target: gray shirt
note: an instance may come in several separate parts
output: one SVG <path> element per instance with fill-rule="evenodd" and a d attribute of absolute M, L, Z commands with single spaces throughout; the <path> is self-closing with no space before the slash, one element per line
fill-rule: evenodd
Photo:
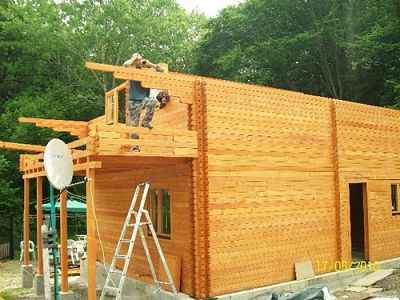
<path fill-rule="evenodd" d="M 130 80 L 129 83 L 129 101 L 143 101 L 144 99 L 145 98 L 150 96 L 150 90 L 151 89 L 142 87 L 141 82 L 139 81 Z"/>

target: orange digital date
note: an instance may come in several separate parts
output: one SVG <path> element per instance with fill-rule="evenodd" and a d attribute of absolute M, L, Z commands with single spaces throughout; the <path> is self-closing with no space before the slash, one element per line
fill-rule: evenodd
<path fill-rule="evenodd" d="M 355 269 L 358 272 L 364 272 L 375 271 L 379 269 L 379 265 L 375 262 L 359 261 L 329 261 L 327 260 L 323 261 L 317 260 L 315 263 L 316 273 L 324 273 L 336 271 L 343 271 L 351 269 Z"/>

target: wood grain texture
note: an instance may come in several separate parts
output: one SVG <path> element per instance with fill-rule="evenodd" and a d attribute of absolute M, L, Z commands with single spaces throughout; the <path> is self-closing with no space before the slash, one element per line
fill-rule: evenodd
<path fill-rule="evenodd" d="M 96 211 L 99 224 L 99 230 L 104 246 L 106 261 L 110 264 L 123 223 L 126 216 L 133 192 L 138 183 L 146 181 L 150 182 L 153 188 L 164 188 L 169 191 L 171 199 L 171 239 L 160 239 L 161 246 L 166 254 L 178 257 L 182 261 L 181 290 L 186 293 L 192 294 L 191 272 L 193 263 L 192 250 L 192 223 L 190 211 L 191 201 L 191 163 L 175 163 L 177 164 L 163 166 L 159 164 L 151 164 L 139 166 L 135 168 L 126 165 L 125 169 L 113 170 L 102 169 L 97 171 L 95 187 L 96 193 Z M 131 263 L 128 274 L 139 279 L 151 275 L 140 241 L 135 246 L 135 255 Z M 157 264 L 157 257 L 152 239 L 148 237 L 150 251 Z"/>
<path fill-rule="evenodd" d="M 206 86 L 204 81 L 196 80 L 193 87 L 194 101 L 194 106 L 191 128 L 197 131 L 198 158 L 193 160 L 192 164 L 193 184 L 193 228 L 194 246 L 193 253 L 194 267 L 193 271 L 194 277 L 194 295 L 200 299 L 208 297 L 210 285 L 209 258 L 209 205 L 208 198 L 209 194 L 208 187 L 208 162 L 207 149 L 208 145 L 207 132 L 207 107 Z"/>
<path fill-rule="evenodd" d="M 249 89 L 244 85 L 234 84 L 228 85 L 218 80 L 207 80 L 207 110 L 209 205 L 210 296 L 217 295 L 294 279 L 294 265 L 296 261 L 310 260 L 314 262 L 318 260 L 336 261 L 338 255 L 336 244 L 336 214 L 334 168 L 332 162 L 333 149 L 332 141 L 331 104 L 329 100 L 300 94 L 275 92 L 268 89 Z"/>
<path fill-rule="evenodd" d="M 97 242 L 98 238 L 96 230 L 96 217 L 97 211 L 95 201 L 97 194 L 95 186 L 96 182 L 96 173 L 95 169 L 89 169 L 89 167 L 86 171 L 86 176 L 89 180 L 86 184 L 87 213 L 87 238 L 88 242 L 87 246 L 88 282 L 87 281 L 88 289 L 88 300 L 97 300 L 96 291 L 96 265 L 97 257 L 98 243 Z"/>
<path fill-rule="evenodd" d="M 55 131 L 63 132 L 67 132 L 72 135 L 81 138 L 86 137 L 88 132 L 87 122 L 79 121 L 61 120 L 49 119 L 33 118 L 21 117 L 17 119 L 21 123 L 31 123 L 36 125 L 34 126 L 41 127 L 50 128 Z"/>
<path fill-rule="evenodd" d="M 45 148 L 44 146 L 40 145 L 23 144 L 19 143 L 14 143 L 10 142 L 0 141 L 0 149 L 17 150 L 17 151 L 28 152 L 43 152 Z"/>
<path fill-rule="evenodd" d="M 310 260 L 316 269 L 317 262 L 326 262 L 333 266 L 336 260 L 351 261 L 349 183 L 366 183 L 366 197 L 367 254 L 370 260 L 388 259 L 400 255 L 400 216 L 391 214 L 390 183 L 400 183 L 400 163 L 399 148 L 400 112 L 393 110 L 325 98 L 289 91 L 171 72 L 167 73 L 88 63 L 88 68 L 112 73 L 116 79 L 140 80 L 144 87 L 166 89 L 172 96 L 172 102 L 163 110 L 157 111 L 154 120 L 154 129 L 134 128 L 117 123 L 115 114 L 105 113 L 113 124 L 106 126 L 106 116 L 101 116 L 84 124 L 74 124 L 56 120 L 34 121 L 39 125 L 77 133 L 82 139 L 69 144 L 71 149 L 86 146 L 85 152 L 74 152 L 75 169 L 97 167 L 102 169 L 90 170 L 90 178 L 97 176 L 87 187 L 95 199 L 94 205 L 88 204 L 89 265 L 89 299 L 95 299 L 95 264 L 98 248 L 93 217 L 96 210 L 101 236 L 105 245 L 106 261 L 110 262 L 127 210 L 132 192 L 137 183 L 148 180 L 158 188 L 166 188 L 171 192 L 172 226 L 171 240 L 161 240 L 163 247 L 171 259 L 182 262 L 181 290 L 199 299 L 295 279 L 294 264 L 299 261 Z M 20 167 L 26 179 L 44 174 L 41 155 L 24 155 L 20 159 Z M 128 274 L 137 278 L 147 278 L 149 273 L 143 251 L 139 250 Z M 130 150 L 137 144 L 143 151 L 135 153 Z M 139 133 L 140 140 L 130 138 L 131 133 Z M 126 82 L 116 90 L 126 92 Z M 116 101 L 109 101 L 116 111 Z M 110 91 L 106 95 L 115 95 L 115 91 Z M 327 268 L 319 272 L 334 271 Z"/>

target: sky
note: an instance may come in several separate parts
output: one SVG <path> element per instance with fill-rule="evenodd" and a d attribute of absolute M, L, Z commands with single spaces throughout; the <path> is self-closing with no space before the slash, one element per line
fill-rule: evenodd
<path fill-rule="evenodd" d="M 241 2 L 243 2 L 243 0 L 177 0 L 178 3 L 185 8 L 190 11 L 194 9 L 196 9 L 204 13 L 208 16 L 213 16 L 217 15 L 218 11 L 225 7 L 229 5 L 237 4 Z"/>

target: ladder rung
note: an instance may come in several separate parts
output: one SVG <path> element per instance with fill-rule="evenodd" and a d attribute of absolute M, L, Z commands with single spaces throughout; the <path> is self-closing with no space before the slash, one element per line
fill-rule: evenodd
<path fill-rule="evenodd" d="M 118 291 L 119 289 L 120 288 L 109 286 L 104 286 L 104 289 L 112 291 Z"/>
<path fill-rule="evenodd" d="M 129 256 L 125 255 L 115 255 L 115 258 L 120 259 L 125 259 Z"/>
<path fill-rule="evenodd" d="M 117 269 L 113 269 L 109 271 L 112 273 L 116 273 L 121 274 L 123 273 L 121 270 Z"/>
<path fill-rule="evenodd" d="M 139 223 L 140 226 L 145 225 L 152 224 L 149 222 L 143 222 Z M 128 224 L 127 227 L 133 227 L 137 224 L 132 223 L 134 224 Z"/>
<path fill-rule="evenodd" d="M 171 285 L 173 284 L 169 282 L 157 281 L 159 284 Z"/>
<path fill-rule="evenodd" d="M 104 289 L 108 295 L 116 296 L 115 295 L 116 293 L 117 295 L 120 290 L 118 289 L 120 288 L 108 286 L 104 286 Z"/>
<path fill-rule="evenodd" d="M 121 242 L 124 243 L 129 243 L 132 241 L 129 239 L 121 239 Z"/>

